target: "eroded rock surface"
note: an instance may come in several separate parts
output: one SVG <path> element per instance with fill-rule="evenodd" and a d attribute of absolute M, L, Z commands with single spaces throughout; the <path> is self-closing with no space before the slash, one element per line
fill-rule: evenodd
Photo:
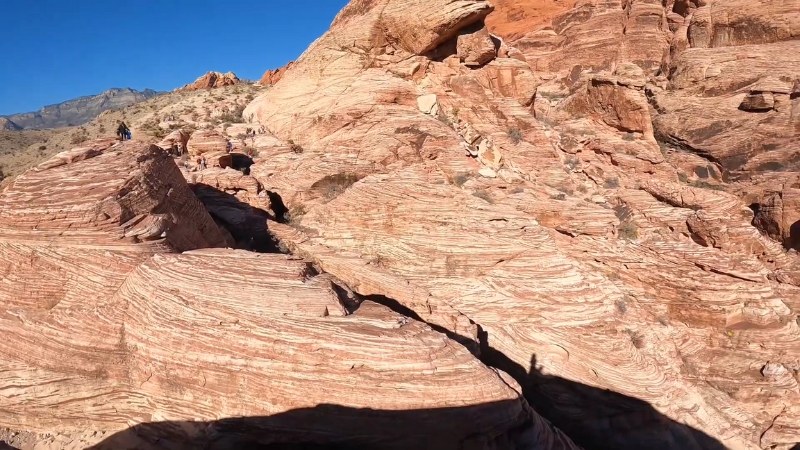
<path fill-rule="evenodd" d="M 716 51 L 673 47 L 676 5 L 589 3 L 552 9 L 554 16 L 526 34 L 496 32 L 505 39 L 495 61 L 473 70 L 447 42 L 455 32 L 443 25 L 440 39 L 426 39 L 418 46 L 403 44 L 407 30 L 418 24 L 415 13 L 406 25 L 384 20 L 377 12 L 394 8 L 391 2 L 351 2 L 330 28 L 264 96 L 246 109 L 280 139 L 299 143 L 305 152 L 265 151 L 250 173 L 286 203 L 293 227 L 271 226 L 278 239 L 349 285 L 358 294 L 390 297 L 428 322 L 449 331 L 467 345 L 478 339 L 484 360 L 503 367 L 521 381 L 531 404 L 579 443 L 606 448 L 713 448 L 717 443 L 734 448 L 788 447 L 797 440 L 797 427 L 772 425 L 799 421 L 797 378 L 766 377 L 749 369 L 774 360 L 792 368 L 800 354 L 800 337 L 795 319 L 797 257 L 752 226 L 753 213 L 739 197 L 710 189 L 725 189 L 730 169 L 720 157 L 702 163 L 681 154 L 709 155 L 678 137 L 666 138 L 664 124 L 672 115 L 691 127 L 705 119 L 703 113 L 678 114 L 678 95 L 688 95 L 699 104 L 716 99 L 693 81 L 679 88 L 681 70 L 664 73 L 695 51 Z M 732 118 L 742 102 L 743 94 L 716 113 Z M 764 82 L 750 89 L 755 92 L 784 92 Z M 503 1 L 486 21 L 495 31 Z M 731 139 L 732 129 L 720 127 L 714 138 Z M 795 55 L 789 41 L 762 45 L 784 45 L 784 55 Z M 484 12 L 475 12 L 468 26 L 479 24 Z M 529 63 L 510 57 L 518 49 Z M 440 24 L 455 23 L 443 13 Z"/>

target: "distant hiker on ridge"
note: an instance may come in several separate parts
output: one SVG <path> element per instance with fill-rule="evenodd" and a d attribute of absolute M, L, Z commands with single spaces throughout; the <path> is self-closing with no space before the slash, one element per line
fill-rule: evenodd
<path fill-rule="evenodd" d="M 117 134 L 119 137 L 121 141 L 125 141 L 130 130 L 127 126 L 123 121 L 119 121 L 118 129 L 117 130 Z"/>

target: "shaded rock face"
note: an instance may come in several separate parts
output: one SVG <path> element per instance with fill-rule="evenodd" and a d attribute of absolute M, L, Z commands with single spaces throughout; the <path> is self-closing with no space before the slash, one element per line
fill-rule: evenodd
<path fill-rule="evenodd" d="M 126 88 L 114 88 L 93 96 L 82 97 L 54 105 L 45 106 L 38 111 L 7 116 L 0 118 L 0 122 L 6 119 L 22 129 L 42 129 L 81 125 L 87 123 L 104 111 L 120 109 L 157 96 L 158 92 L 148 89 L 142 91 Z M 1 122 L 0 129 L 4 129 Z"/>
<path fill-rule="evenodd" d="M 6 118 L 0 118 L 0 130 L 9 131 L 18 131 L 23 129 L 22 127 L 13 122 Z"/>
<path fill-rule="evenodd" d="M 184 91 L 199 90 L 217 88 L 227 86 L 235 85 L 240 83 L 239 78 L 232 72 L 225 73 L 217 72 L 209 72 L 199 78 L 194 82 L 186 85 L 178 89 Z"/>

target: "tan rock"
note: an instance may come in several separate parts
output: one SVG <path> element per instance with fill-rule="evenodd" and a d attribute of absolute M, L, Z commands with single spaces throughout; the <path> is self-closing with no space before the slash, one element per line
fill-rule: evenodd
<path fill-rule="evenodd" d="M 460 34 L 457 39 L 457 53 L 461 61 L 468 66 L 481 66 L 493 60 L 497 55 L 497 49 L 487 29 L 484 27 L 474 32 L 466 34 Z"/>
<path fill-rule="evenodd" d="M 187 144 L 187 147 L 191 155 L 200 155 L 213 152 L 226 152 L 228 140 L 221 134 L 214 130 L 198 130 L 192 134 Z"/>
<path fill-rule="evenodd" d="M 490 168 L 496 170 L 501 167 L 503 160 L 503 156 L 499 149 L 491 139 L 483 139 L 478 145 L 477 157 L 480 162 Z"/>
<path fill-rule="evenodd" d="M 427 94 L 417 98 L 417 105 L 420 111 L 433 116 L 437 116 L 439 111 L 439 107 L 436 94 Z"/>

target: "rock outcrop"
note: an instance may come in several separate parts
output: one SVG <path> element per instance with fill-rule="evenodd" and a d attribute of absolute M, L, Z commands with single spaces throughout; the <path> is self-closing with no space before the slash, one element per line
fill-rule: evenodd
<path fill-rule="evenodd" d="M 23 129 L 23 128 L 10 120 L 6 118 L 0 117 L 0 130 L 7 131 L 19 131 Z"/>
<path fill-rule="evenodd" d="M 263 86 L 270 86 L 275 84 L 282 78 L 286 71 L 290 69 L 295 62 L 291 61 L 284 66 L 280 68 L 272 70 L 267 70 L 259 81 L 259 84 Z"/>
<path fill-rule="evenodd" d="M 227 149 L 228 140 L 221 134 L 213 130 L 198 130 L 192 134 L 187 142 L 187 148 L 190 154 L 195 156 L 214 152 L 225 152 Z"/>
<path fill-rule="evenodd" d="M 417 10 L 402 1 L 351 2 L 335 20 L 330 31 L 316 41 L 275 86 L 245 109 L 282 140 L 298 143 L 305 151 L 295 155 L 282 148 L 265 149 L 250 174 L 285 202 L 293 227 L 270 226 L 279 240 L 365 296 L 386 296 L 470 346 L 481 347 L 483 360 L 506 370 L 520 381 L 532 406 L 580 444 L 610 448 L 689 448 L 786 446 L 796 440 L 799 415 L 797 380 L 749 371 L 775 360 L 782 367 L 796 367 L 800 335 L 795 320 L 797 258 L 751 225 L 753 214 L 738 197 L 706 189 L 701 176 L 722 167 L 713 160 L 690 178 L 669 163 L 674 148 L 688 148 L 679 136 L 665 142 L 662 120 L 673 113 L 668 102 L 681 71 L 668 80 L 660 70 L 680 63 L 661 4 L 606 4 L 556 5 L 550 19 L 538 17 L 543 29 L 522 34 L 495 32 L 505 39 L 494 60 L 471 69 L 453 41 L 465 30 L 480 29 L 490 6 L 475 0 L 450 8 L 435 2 Z M 702 114 L 677 116 L 691 127 Z M 440 37 L 414 31 L 422 23 Z M 392 13 L 403 4 L 405 23 Z M 519 50 L 530 63 L 511 57 Z M 752 91 L 779 93 L 759 85 Z M 755 64 L 742 57 L 732 64 Z M 681 164 L 701 165 L 687 157 Z"/>
<path fill-rule="evenodd" d="M 186 85 L 177 90 L 185 91 L 209 89 L 217 88 L 239 84 L 240 82 L 239 78 L 232 72 L 224 73 L 211 71 L 205 74 L 192 83 Z"/>

